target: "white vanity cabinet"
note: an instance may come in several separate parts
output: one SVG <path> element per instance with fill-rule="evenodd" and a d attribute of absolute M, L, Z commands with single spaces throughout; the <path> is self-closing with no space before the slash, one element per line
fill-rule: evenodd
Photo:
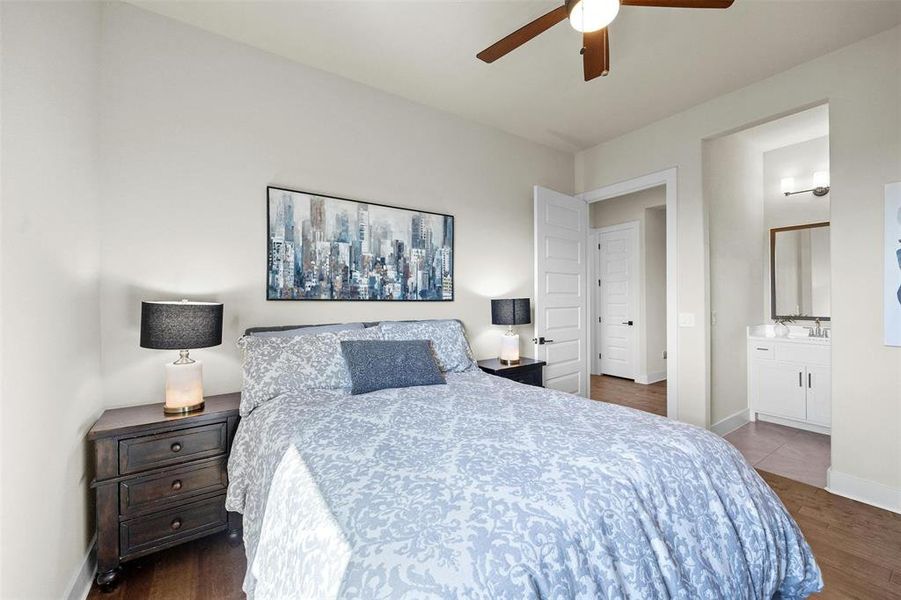
<path fill-rule="evenodd" d="M 749 328 L 748 343 L 748 396 L 751 420 L 760 419 L 828 434 L 831 426 L 831 348 L 829 339 L 815 338 L 779 338 L 753 334 L 757 328 Z"/>
<path fill-rule="evenodd" d="M 807 422 L 826 427 L 831 427 L 831 367 L 809 365 L 807 369 L 808 382 L 807 397 Z"/>

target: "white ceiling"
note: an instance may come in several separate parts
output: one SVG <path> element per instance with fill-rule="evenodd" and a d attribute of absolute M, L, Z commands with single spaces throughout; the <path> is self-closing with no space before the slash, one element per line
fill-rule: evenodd
<path fill-rule="evenodd" d="M 131 0 L 133 4 L 349 79 L 567 151 L 583 149 L 671 115 L 901 23 L 901 0 L 737 0 L 729 10 L 696 10 L 624 7 L 610 29 L 612 69 L 609 77 L 583 82 L 579 35 L 565 21 L 490 66 L 474 58 L 477 52 L 558 4 L 528 0 L 492 1 L 334 1 Z"/>

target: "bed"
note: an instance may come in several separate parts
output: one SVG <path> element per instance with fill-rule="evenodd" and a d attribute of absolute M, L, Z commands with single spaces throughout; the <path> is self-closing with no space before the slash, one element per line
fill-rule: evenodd
<path fill-rule="evenodd" d="M 822 589 L 822 578 L 807 542 L 775 494 L 731 445 L 709 431 L 630 409 L 514 382 L 469 368 L 445 373 L 447 384 L 382 390 L 353 396 L 344 388 L 292 390 L 274 394 L 248 412 L 239 425 L 230 457 L 227 509 L 243 513 L 248 566 L 243 588 L 251 598 L 800 598 Z"/>

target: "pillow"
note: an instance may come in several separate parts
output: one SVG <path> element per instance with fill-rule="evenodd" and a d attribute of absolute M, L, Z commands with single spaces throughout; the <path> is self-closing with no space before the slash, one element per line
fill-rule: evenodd
<path fill-rule="evenodd" d="M 470 347 L 461 323 L 456 320 L 427 320 L 406 322 L 398 321 L 382 322 L 379 326 L 382 330 L 384 340 L 428 340 L 432 342 L 432 346 L 441 372 L 462 372 L 477 369 L 477 364 L 473 358 Z"/>
<path fill-rule="evenodd" d="M 240 416 L 244 417 L 257 407 L 277 396 L 287 393 L 294 393 L 307 389 L 350 389 L 350 377 L 340 347 L 341 340 L 375 340 L 381 337 L 379 327 L 365 329 L 287 337 L 244 336 L 238 340 L 238 345 L 243 351 L 243 386 L 239 409 Z"/>
<path fill-rule="evenodd" d="M 362 394 L 382 389 L 434 385 L 446 383 L 433 354 L 430 340 L 367 340 L 365 341 L 340 341 L 341 349 L 347 364 L 352 384 L 351 391 L 352 395 Z"/>
<path fill-rule="evenodd" d="M 335 333 L 343 331 L 364 329 L 363 323 L 350 323 L 344 324 L 320 325 L 279 330 L 263 331 L 253 331 L 249 335 L 257 337 L 290 337 L 306 335 L 313 335 L 321 333 Z"/>

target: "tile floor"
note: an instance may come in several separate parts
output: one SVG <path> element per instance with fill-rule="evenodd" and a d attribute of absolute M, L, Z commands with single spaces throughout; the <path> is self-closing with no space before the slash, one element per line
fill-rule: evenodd
<path fill-rule="evenodd" d="M 725 439 L 738 448 L 749 462 L 757 469 L 769 472 L 824 489 L 826 483 L 826 472 L 830 464 L 831 456 L 830 436 L 756 420 L 726 435 Z"/>

